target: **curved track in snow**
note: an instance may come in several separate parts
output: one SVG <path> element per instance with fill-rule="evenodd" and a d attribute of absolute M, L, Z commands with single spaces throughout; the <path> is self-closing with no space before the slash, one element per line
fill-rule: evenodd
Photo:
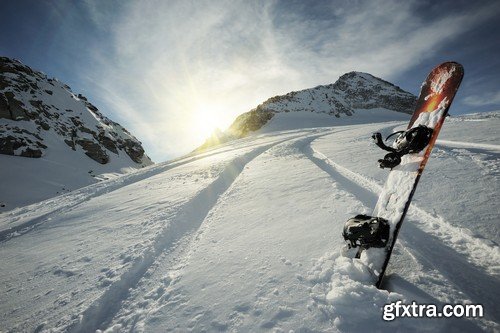
<path fill-rule="evenodd" d="M 215 150 L 210 150 L 204 153 L 180 158 L 148 167 L 126 175 L 97 183 L 45 201 L 16 209 L 10 212 L 0 215 L 0 243 L 7 241 L 12 238 L 19 236 L 28 232 L 40 225 L 51 220 L 51 217 L 63 212 L 70 210 L 85 202 L 124 187 L 158 175 L 171 169 L 181 167 L 186 164 L 218 154 L 233 150 L 230 145 L 229 147 Z M 259 144 L 250 142 L 246 147 L 259 146 Z M 295 137 L 293 131 L 291 131 L 291 138 Z"/>
<path fill-rule="evenodd" d="M 500 145 L 489 144 L 479 143 L 475 143 L 458 141 L 442 140 L 437 140 L 436 145 L 441 146 L 457 148 L 470 148 L 485 151 L 492 151 L 498 153 L 500 152 Z"/>
<path fill-rule="evenodd" d="M 439 238 L 442 243 L 446 244 L 463 255 L 470 257 L 468 260 L 493 275 L 498 275 L 498 264 L 500 261 L 500 249 L 498 246 L 486 243 L 482 240 L 472 236 L 465 230 L 453 226 L 447 223 L 442 217 L 436 216 L 420 208 L 413 203 L 410 207 L 408 215 L 418 226 L 423 231 L 435 237 Z M 317 150 L 308 147 L 304 152 L 319 168 L 326 172 L 352 192 L 362 201 L 368 206 L 373 207 L 377 200 L 378 196 L 382 189 L 380 185 L 364 176 L 350 170 L 331 160 Z M 467 244 L 466 248 L 462 244 Z"/>
<path fill-rule="evenodd" d="M 168 250 L 189 233 L 194 233 L 200 226 L 210 210 L 216 205 L 218 199 L 226 192 L 248 163 L 271 147 L 273 145 L 267 145 L 255 149 L 230 161 L 216 179 L 198 193 L 178 211 L 172 223 L 161 230 L 152 242 L 149 249 L 131 265 L 129 269 L 121 275 L 120 279 L 110 285 L 108 289 L 83 312 L 81 321 L 69 328 L 69 332 L 91 332 L 103 327 L 116 313 L 120 307 L 122 301 L 128 293 L 129 288 L 133 288 L 162 253 Z"/>

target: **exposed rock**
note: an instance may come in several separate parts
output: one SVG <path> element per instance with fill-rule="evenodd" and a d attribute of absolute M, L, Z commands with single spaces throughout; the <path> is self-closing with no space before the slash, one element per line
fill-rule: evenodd
<path fill-rule="evenodd" d="M 28 132 L 18 128 L 9 128 L 8 132 L 3 129 L 0 132 L 0 153 L 8 155 L 15 155 L 27 157 L 33 157 L 37 158 L 43 156 L 43 149 L 47 148 L 44 144 L 39 141 Z M 16 134 L 15 136 L 11 134 Z"/>
<path fill-rule="evenodd" d="M 7 105 L 8 111 L 10 115 L 10 119 L 15 120 L 24 120 L 29 119 L 28 115 L 23 103 L 15 98 L 15 96 L 13 92 L 5 92 L 4 94 L 3 92 L 4 97 L 3 99 L 7 101 Z"/>
<path fill-rule="evenodd" d="M 135 141 L 127 139 L 123 142 L 122 146 L 125 150 L 126 152 L 133 161 L 137 163 L 141 163 L 141 161 L 144 155 L 144 150 L 140 144 Z"/>
<path fill-rule="evenodd" d="M 1 154 L 14 155 L 14 152 L 19 148 L 23 146 L 23 144 L 22 140 L 16 137 L 9 135 L 7 135 L 0 140 L 0 152 Z"/>
<path fill-rule="evenodd" d="M 75 142 L 72 140 L 65 139 L 64 142 L 70 147 L 71 147 L 72 150 L 76 150 L 75 146 Z"/>
<path fill-rule="evenodd" d="M 331 87 L 335 94 L 343 97 L 351 109 L 359 109 L 382 108 L 410 114 L 412 114 L 416 104 L 416 98 L 417 97 L 386 81 L 366 73 L 354 72 L 343 74 Z"/>
<path fill-rule="evenodd" d="M 0 118 L 11 119 L 12 119 L 12 114 L 11 114 L 8 101 L 5 95 L 4 94 L 0 94 Z M 0 88 L 1 90 L 1 86 Z"/>
<path fill-rule="evenodd" d="M 35 71 L 16 60 L 0 57 L 0 148 L 0 153 L 26 157 L 41 157 L 46 149 L 51 149 L 42 144 L 49 136 L 54 143 L 54 136 L 76 152 L 79 145 L 86 155 L 101 164 L 109 163 L 110 157 L 107 151 L 112 152 L 120 158 L 120 151 L 128 155 L 139 166 L 144 166 L 152 164 L 151 160 L 146 156 L 140 142 L 124 128 L 106 117 L 84 96 L 80 94 L 75 95 L 68 86 L 55 79 L 49 78 L 43 73 Z M 16 127 L 7 121 L 16 121 Z M 50 95 L 58 98 L 49 98 Z"/>
<path fill-rule="evenodd" d="M 41 157 L 42 156 L 42 152 L 41 149 L 34 149 L 27 147 L 26 149 L 21 152 L 20 156 L 26 157 L 37 158 Z"/>
<path fill-rule="evenodd" d="M 237 137 L 242 137 L 246 136 L 249 132 L 256 131 L 268 122 L 274 115 L 274 111 L 270 110 L 265 110 L 261 105 L 255 109 L 251 111 L 238 116 L 231 126 L 230 129 L 231 133 Z"/>
<path fill-rule="evenodd" d="M 47 130 L 51 129 L 50 128 L 50 125 L 47 123 L 43 121 L 40 121 L 39 123 L 42 128 L 42 129 Z"/>
<path fill-rule="evenodd" d="M 108 137 L 104 132 L 100 132 L 98 136 L 98 141 L 107 149 L 113 152 L 113 153 L 118 154 L 118 150 L 115 143 L 112 138 Z"/>
<path fill-rule="evenodd" d="M 328 114 L 336 117 L 353 115 L 356 109 L 366 109 L 381 108 L 409 114 L 413 112 L 416 101 L 416 96 L 404 91 L 395 85 L 366 73 L 351 72 L 343 75 L 333 84 L 308 89 L 270 98 L 255 109 L 237 117 L 229 129 L 232 135 L 238 137 L 246 136 L 250 132 L 258 130 L 268 122 L 276 113 L 287 112 L 305 111 Z"/>
<path fill-rule="evenodd" d="M 97 162 L 101 164 L 105 164 L 109 162 L 109 157 L 100 145 L 91 140 L 87 139 L 79 139 L 75 142 L 85 151 L 85 154 Z"/>

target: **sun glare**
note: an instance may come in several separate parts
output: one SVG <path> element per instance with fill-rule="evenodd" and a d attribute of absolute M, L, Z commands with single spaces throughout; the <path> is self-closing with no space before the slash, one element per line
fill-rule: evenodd
<path fill-rule="evenodd" d="M 220 108 L 208 105 L 200 105 L 194 110 L 195 126 L 194 125 L 195 136 L 201 141 L 203 141 L 213 134 L 216 129 L 223 130 L 227 128 L 230 124 L 231 119 L 229 119 L 227 114 Z"/>

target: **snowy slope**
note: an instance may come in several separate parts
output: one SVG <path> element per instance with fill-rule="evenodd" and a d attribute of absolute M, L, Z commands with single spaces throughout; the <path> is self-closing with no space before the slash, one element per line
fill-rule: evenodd
<path fill-rule="evenodd" d="M 15 60 L 0 56 L 0 173 L 2 177 L 2 189 L 0 193 L 0 212 L 43 200 L 96 182 L 107 178 L 152 164 L 138 140 L 119 124 L 107 118 L 81 94 L 74 94 L 68 86 Z"/>
<path fill-rule="evenodd" d="M 342 115 L 350 116 L 358 109 L 364 109 L 383 108 L 389 110 L 411 114 L 415 105 L 416 100 L 415 96 L 388 82 L 367 73 L 357 72 L 351 72 L 343 75 L 333 84 L 325 85 L 286 94 L 286 95 L 273 97 L 261 104 L 258 108 L 268 110 L 274 112 L 292 112 L 303 111 L 317 113 L 329 114 L 339 118 Z"/>
<path fill-rule="evenodd" d="M 391 260 L 384 290 L 379 290 L 368 284 L 369 274 L 363 266 L 339 255 L 342 245 L 341 232 L 344 221 L 356 213 L 371 212 L 388 171 L 376 168 L 376 160 L 384 154 L 369 140 L 373 131 L 390 132 L 403 126 L 406 120 L 366 124 L 343 124 L 339 126 L 262 132 L 189 157 L 149 167 L 127 175 L 95 184 L 49 200 L 0 215 L 0 254 L 1 266 L 0 331 L 91 332 L 96 330 L 145 332 L 226 331 L 364 332 L 369 331 L 498 331 L 500 327 L 498 311 L 500 264 L 498 222 L 500 215 L 498 204 L 500 152 L 499 139 L 500 112 L 448 119 L 417 191 Z M 382 320 L 382 305 L 399 299 L 424 303 L 482 303 L 486 317 L 471 319 L 397 319 L 389 323 Z"/>
<path fill-rule="evenodd" d="M 298 128 L 321 127 L 335 126 L 345 124 L 367 123 L 391 120 L 404 119 L 413 113 L 416 103 L 416 96 L 386 81 L 367 73 L 357 72 L 351 72 L 343 75 L 334 83 L 272 97 L 260 104 L 255 108 L 238 116 L 226 131 L 216 131 L 195 151 L 200 151 L 237 138 L 241 138 L 257 131 L 268 131 Z M 285 117 L 285 121 L 280 119 Z"/>

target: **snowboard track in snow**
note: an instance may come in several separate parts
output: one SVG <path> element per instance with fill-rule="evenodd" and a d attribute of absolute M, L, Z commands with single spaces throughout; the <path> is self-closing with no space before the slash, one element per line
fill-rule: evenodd
<path fill-rule="evenodd" d="M 496 152 L 496 153 L 500 152 L 500 145 L 489 144 L 479 143 L 474 143 L 457 141 L 443 140 L 437 140 L 436 143 L 437 146 L 441 146 L 453 148 L 460 148 L 473 149 L 478 151 L 479 152 Z"/>
<path fill-rule="evenodd" d="M 133 332 L 137 329 L 137 325 L 145 319 L 154 308 L 159 307 L 158 300 L 147 306 L 144 306 L 144 300 L 141 295 L 144 291 L 135 292 L 142 287 L 140 280 L 136 285 L 136 288 L 130 290 L 129 294 L 121 301 L 123 305 L 107 323 L 108 329 L 112 328 L 116 324 L 122 325 L 121 330 Z M 175 245 L 171 247 L 171 251 L 164 251 L 162 256 L 158 257 L 157 261 L 150 267 L 154 270 L 158 269 L 157 265 L 169 268 L 169 272 L 176 272 L 187 265 L 193 249 L 196 249 L 196 243 L 200 234 L 199 234 L 206 222 L 204 221 L 197 229 L 190 233 L 186 233 Z M 321 137 L 332 134 L 329 129 L 328 133 L 314 134 L 309 134 L 304 137 L 292 138 L 277 143 L 264 152 L 265 154 L 274 148 L 283 145 L 297 149 L 308 144 L 312 141 Z M 233 185 L 219 196 L 219 200 L 205 216 L 209 216 L 213 210 L 218 208 L 219 201 L 224 199 L 227 193 L 231 192 Z M 168 283 L 163 285 L 166 289 L 172 282 L 170 274 Z M 150 292 L 158 288 L 156 285 L 151 288 Z M 260 155 L 248 162 L 252 162 L 263 154 Z M 169 299 L 179 296 L 175 293 L 176 296 L 171 295 Z M 148 271 L 147 275 L 155 274 Z M 235 178 L 235 182 L 239 181 Z M 143 328 L 138 330 L 142 331 Z"/>
<path fill-rule="evenodd" d="M 24 216 L 29 216 L 30 218 L 13 226 L 0 227 L 0 244 L 9 240 L 27 233 L 33 230 L 44 223 L 51 220 L 51 217 L 74 208 L 85 202 L 101 195 L 106 194 L 127 186 L 157 175 L 174 168 L 208 157 L 222 153 L 239 149 L 238 147 L 225 147 L 223 146 L 216 150 L 211 150 L 192 156 L 188 155 L 168 162 L 163 163 L 139 170 L 133 173 L 87 186 L 57 197 L 11 211 L 0 215 L 0 220 L 3 218 L 8 219 L 23 220 Z M 294 135 L 292 131 L 288 140 L 303 136 L 303 133 Z M 250 144 L 246 147 L 260 146 L 256 143 Z M 34 219 L 32 215 L 37 215 Z M 274 144 L 276 144 L 283 141 L 279 141 Z"/>
<path fill-rule="evenodd" d="M 128 185 L 138 182 L 174 168 L 188 163 L 193 162 L 202 157 L 197 157 L 193 158 L 182 158 L 180 161 L 176 160 L 161 165 L 157 165 L 128 175 L 95 184 L 76 190 L 64 195 L 49 199 L 43 202 L 42 210 L 49 210 L 36 217 L 9 228 L 0 231 L 0 243 L 7 241 L 14 237 L 20 236 L 34 229 L 49 220 L 51 217 L 76 207 L 83 203 L 103 194 L 109 193 Z M 5 213 L 4 216 L 7 216 L 18 213 L 27 215 L 33 211 L 38 209 L 41 204 L 37 203 L 14 211 Z M 202 156 L 207 157 L 212 154 Z M 22 219 L 22 215 L 18 218 Z"/>
<path fill-rule="evenodd" d="M 496 321 L 500 319 L 498 314 L 494 313 L 495 301 L 500 297 L 500 293 L 496 287 L 498 283 L 497 273 L 499 256 L 497 246 L 492 248 L 480 240 L 465 233 L 461 229 L 448 224 L 440 216 L 434 216 L 413 204 L 411 204 L 408 217 L 413 223 L 405 223 L 406 232 L 400 235 L 404 243 L 411 246 L 411 251 L 418 253 L 417 258 L 426 258 L 427 263 L 442 274 L 454 285 L 454 289 L 464 292 L 474 302 L 478 304 L 478 300 L 493 300 L 485 305 L 488 316 Z M 302 146 L 302 153 L 347 191 L 355 196 L 367 207 L 374 207 L 382 187 L 375 182 L 334 162 L 319 151 L 310 146 L 314 140 L 310 140 L 308 145 Z M 448 242 L 452 237 L 444 237 L 449 231 L 456 237 L 463 237 L 458 243 L 474 244 L 473 246 L 465 249 L 458 248 L 454 242 Z M 447 253 L 448 262 L 436 261 L 433 253 Z M 477 287 L 477 281 L 481 281 L 481 287 Z M 438 225 L 437 232 L 432 232 Z"/>
<path fill-rule="evenodd" d="M 465 230 L 461 228 L 453 226 L 445 221 L 442 217 L 434 215 L 420 208 L 413 203 L 410 206 L 408 217 L 417 223 L 420 228 L 427 233 L 440 239 L 454 248 L 455 250 L 463 255 L 470 256 L 470 262 L 474 262 L 487 272 L 494 276 L 498 275 L 498 263 L 500 260 L 500 250 L 498 246 L 494 245 L 489 245 L 480 239 L 472 236 Z M 366 189 L 372 192 L 375 197 L 375 202 L 382 188 L 377 182 L 344 167 L 333 161 L 312 147 L 308 147 L 302 152 L 323 170 L 335 178 L 339 175 L 342 175 L 341 183 L 346 181 L 350 182 L 349 186 L 361 187 L 360 191 L 364 193 L 360 198 L 361 200 L 366 197 Z M 466 249 L 462 249 L 456 245 L 464 243 L 470 246 Z M 457 237 L 461 240 L 450 243 L 449 242 L 452 237 Z"/>
<path fill-rule="evenodd" d="M 201 226 L 205 218 L 216 205 L 218 201 L 228 190 L 244 169 L 246 165 L 260 155 L 274 146 L 297 138 L 306 137 L 306 140 L 311 140 L 310 133 L 292 137 L 269 144 L 261 146 L 232 160 L 212 183 L 197 193 L 192 199 L 185 203 L 170 225 L 164 228 L 154 240 L 152 246 L 132 264 L 130 268 L 120 276 L 120 279 L 110 285 L 108 289 L 82 313 L 80 322 L 74 324 L 67 328 L 67 332 L 90 332 L 106 328 L 116 314 L 120 311 L 123 301 L 129 297 L 130 290 L 134 288 L 149 269 L 163 253 L 176 247 L 181 239 L 196 232 Z M 313 135 L 314 139 L 319 137 L 328 134 Z"/>

